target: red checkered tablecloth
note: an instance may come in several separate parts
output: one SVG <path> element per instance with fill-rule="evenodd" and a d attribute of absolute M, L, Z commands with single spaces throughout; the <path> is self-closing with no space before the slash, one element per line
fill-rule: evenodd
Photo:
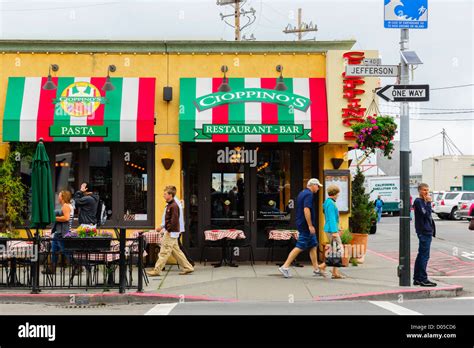
<path fill-rule="evenodd" d="M 33 258 L 38 255 L 34 250 L 33 242 L 18 240 L 20 241 L 10 240 L 12 241 L 7 241 L 5 253 L 0 253 L 0 259 L 17 258 L 22 258 L 24 259 Z"/>
<path fill-rule="evenodd" d="M 162 240 L 163 236 L 163 232 L 152 231 L 148 231 L 143 233 L 143 236 L 146 244 L 157 244 L 161 245 Z M 138 238 L 140 231 L 137 231 L 132 234 L 132 238 Z"/>
<path fill-rule="evenodd" d="M 298 237 L 298 231 L 296 230 L 291 230 L 277 229 L 275 230 L 270 230 L 268 239 L 273 240 L 289 240 L 292 238 L 297 239 Z"/>
<path fill-rule="evenodd" d="M 205 237 L 206 240 L 215 241 L 223 239 L 245 239 L 246 237 L 244 233 L 244 231 L 235 229 L 216 229 L 212 230 L 206 230 L 204 231 Z"/>

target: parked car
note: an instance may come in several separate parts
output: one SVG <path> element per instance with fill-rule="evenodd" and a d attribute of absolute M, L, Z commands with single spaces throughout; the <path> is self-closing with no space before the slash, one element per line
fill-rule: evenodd
<path fill-rule="evenodd" d="M 446 192 L 440 200 L 435 202 L 434 211 L 440 219 L 460 220 L 459 211 L 458 207 L 459 203 L 466 203 L 474 199 L 474 192 L 470 191 L 458 191 L 454 192 Z"/>
<path fill-rule="evenodd" d="M 458 210 L 457 212 L 460 219 L 466 219 L 470 220 L 472 217 L 472 213 L 474 209 L 474 200 L 472 200 L 466 203 L 464 202 L 460 202 L 458 205 Z"/>
<path fill-rule="evenodd" d="M 432 201 L 432 208 L 434 209 L 435 206 L 437 202 L 441 201 L 445 193 L 444 191 L 435 191 L 431 193 Z"/>

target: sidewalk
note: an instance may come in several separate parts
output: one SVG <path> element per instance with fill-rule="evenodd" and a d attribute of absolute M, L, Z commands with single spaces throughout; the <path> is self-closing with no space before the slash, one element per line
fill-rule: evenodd
<path fill-rule="evenodd" d="M 226 267 L 214 268 L 209 265 L 205 266 L 197 264 L 195 274 L 184 276 L 179 276 L 177 266 L 167 267 L 167 271 L 160 279 L 152 278 L 146 292 L 156 292 L 165 295 L 200 297 L 211 299 L 225 299 L 231 301 L 282 301 L 319 300 L 378 299 L 398 300 L 401 293 L 405 299 L 412 298 L 452 297 L 462 290 L 462 286 L 446 284 L 439 281 L 437 288 L 403 287 L 398 286 L 397 264 L 379 254 L 369 250 L 363 264 L 341 268 L 342 273 L 348 278 L 335 280 L 328 278 L 316 277 L 312 275 L 312 266 L 308 263 L 303 268 L 297 267 L 291 268 L 292 278 L 285 279 L 278 270 L 278 266 L 274 264 L 257 263 L 254 267 L 247 263 L 241 265 L 237 268 Z"/>
<path fill-rule="evenodd" d="M 253 266 L 248 263 L 240 264 L 238 268 L 228 267 L 213 268 L 209 263 L 205 266 L 197 263 L 193 274 L 184 276 L 180 275 L 177 266 L 167 266 L 161 277 L 149 277 L 149 283 L 143 293 L 129 292 L 121 295 L 115 292 L 73 291 L 43 291 L 38 296 L 27 293 L 0 291 L 0 302 L 24 302 L 71 303 L 71 294 L 75 293 L 75 304 L 84 305 L 107 303 L 113 304 L 124 303 L 156 303 L 186 301 L 296 301 L 361 300 L 394 300 L 418 298 L 451 297 L 457 296 L 462 290 L 462 286 L 439 282 L 436 288 L 404 287 L 398 286 L 397 263 L 381 254 L 369 250 L 363 264 L 341 268 L 342 273 L 348 278 L 336 280 L 312 276 L 312 267 L 307 263 L 304 268 L 295 267 L 291 269 L 292 278 L 286 279 L 280 274 L 276 265 L 260 262 Z"/>

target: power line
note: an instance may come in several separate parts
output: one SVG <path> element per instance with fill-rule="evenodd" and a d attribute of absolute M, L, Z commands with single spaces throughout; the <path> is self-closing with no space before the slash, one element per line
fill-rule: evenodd
<path fill-rule="evenodd" d="M 42 8 L 38 8 L 16 9 L 1 9 L 0 12 L 23 12 L 42 11 L 63 10 L 72 10 L 80 8 L 94 7 L 98 6 L 111 5 L 120 4 L 120 2 L 108 2 L 106 3 L 102 3 L 83 5 L 74 6 L 66 7 L 58 7 Z"/>
<path fill-rule="evenodd" d="M 449 111 L 474 111 L 474 109 L 472 108 L 438 108 L 420 107 L 414 107 L 410 110 L 422 109 L 423 110 L 430 110 Z M 379 103 L 379 106 L 382 107 L 393 107 L 400 108 L 400 106 L 395 104 L 394 105 L 390 104 L 383 103 Z"/>
<path fill-rule="evenodd" d="M 427 138 L 422 139 L 414 141 L 409 142 L 411 143 L 415 143 L 420 142 L 431 139 L 443 133 L 439 132 Z"/>
<path fill-rule="evenodd" d="M 435 88 L 430 88 L 430 91 L 437 90 L 442 90 L 447 89 L 458 88 L 469 87 L 474 86 L 474 83 L 470 83 L 472 84 L 459 85 L 443 87 Z"/>
<path fill-rule="evenodd" d="M 425 121 L 474 121 L 474 118 L 462 119 L 445 119 L 421 118 L 414 118 L 416 119 L 410 118 L 410 121 L 424 120 Z"/>

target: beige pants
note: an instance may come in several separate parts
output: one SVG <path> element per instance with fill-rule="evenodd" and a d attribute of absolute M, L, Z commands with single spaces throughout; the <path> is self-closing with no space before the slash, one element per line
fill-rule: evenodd
<path fill-rule="evenodd" d="M 178 240 L 177 238 L 171 238 L 169 232 L 165 232 L 161 245 L 159 256 L 154 268 L 156 272 L 160 273 L 165 265 L 169 257 L 172 255 L 176 260 L 184 272 L 185 271 L 194 271 L 194 269 L 187 259 L 184 254 L 179 247 Z"/>

